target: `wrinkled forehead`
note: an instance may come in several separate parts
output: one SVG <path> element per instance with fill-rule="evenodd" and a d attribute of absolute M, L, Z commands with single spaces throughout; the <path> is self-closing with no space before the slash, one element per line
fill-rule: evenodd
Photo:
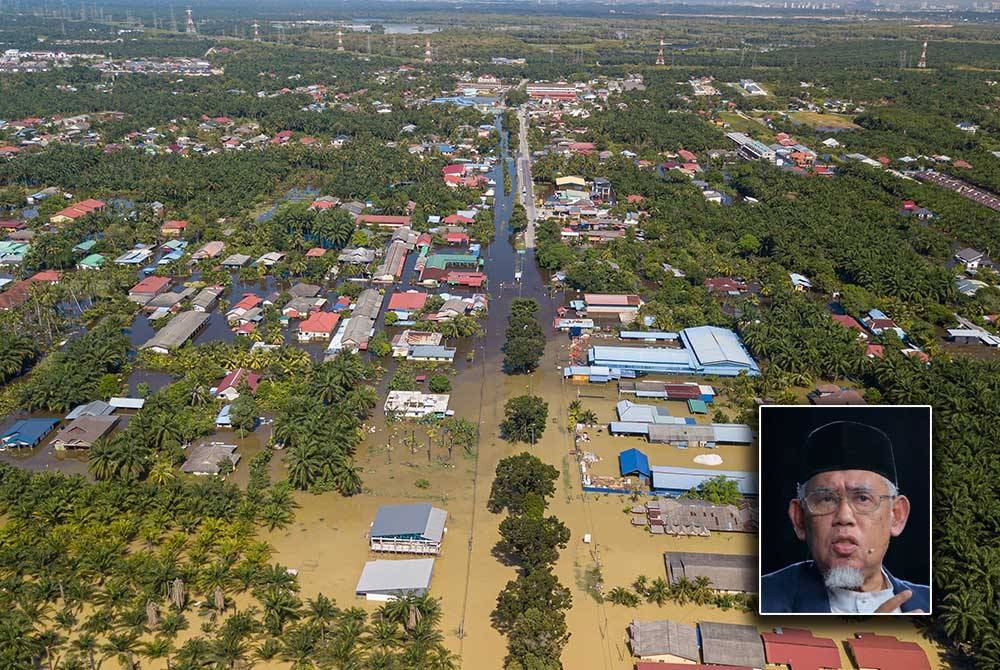
<path fill-rule="evenodd" d="M 806 487 L 807 493 L 821 489 L 838 491 L 843 490 L 865 489 L 878 494 L 884 494 L 888 493 L 887 487 L 883 477 L 877 473 L 866 470 L 840 470 L 824 472 L 814 475 L 807 483 Z"/>

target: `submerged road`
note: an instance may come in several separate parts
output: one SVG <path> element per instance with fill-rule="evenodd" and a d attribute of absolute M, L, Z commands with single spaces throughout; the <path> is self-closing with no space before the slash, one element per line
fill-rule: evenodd
<path fill-rule="evenodd" d="M 483 249 L 484 269 L 488 276 L 488 291 L 490 302 L 483 334 L 476 343 L 476 366 L 459 373 L 478 377 L 479 391 L 478 416 L 469 416 L 479 422 L 480 437 L 475 454 L 470 532 L 468 537 L 466 570 L 459 639 L 459 654 L 462 658 L 462 667 L 467 670 L 486 668 L 478 654 L 488 653 L 491 657 L 502 658 L 506 640 L 493 629 L 488 616 L 505 581 L 496 581 L 496 558 L 490 553 L 498 537 L 497 523 L 480 521 L 481 515 L 487 514 L 486 503 L 497 462 L 514 450 L 499 438 L 499 425 L 502 420 L 506 378 L 502 372 L 502 349 L 511 300 L 519 296 L 537 298 L 540 304 L 539 321 L 549 323 L 554 315 L 554 302 L 547 293 L 543 278 L 535 264 L 532 248 L 520 254 L 515 250 L 509 222 L 515 201 L 514 193 L 503 193 L 503 165 L 518 173 L 520 164 L 509 155 L 507 130 L 503 126 L 502 117 L 496 117 L 496 127 L 500 138 L 497 151 L 498 161 L 490 176 L 496 182 L 493 207 L 495 240 Z M 466 649 L 464 641 L 470 635 L 476 638 L 475 653 Z M 515 267 L 522 267 L 521 281 L 515 281 Z"/>
<path fill-rule="evenodd" d="M 533 249 L 535 245 L 535 222 L 536 216 L 531 169 L 531 153 L 528 138 L 528 114 L 525 107 L 520 107 L 517 112 L 519 123 L 519 146 L 520 150 L 517 162 L 517 172 L 519 189 L 519 198 L 526 211 L 528 224 L 525 234 L 525 244 L 527 249 Z"/>

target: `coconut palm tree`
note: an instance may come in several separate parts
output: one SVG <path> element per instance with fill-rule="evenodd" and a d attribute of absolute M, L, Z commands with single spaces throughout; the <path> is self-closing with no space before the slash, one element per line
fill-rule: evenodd
<path fill-rule="evenodd" d="M 657 576 L 648 586 L 645 591 L 645 596 L 648 602 L 661 606 L 669 600 L 671 595 L 669 586 L 663 578 Z"/>
<path fill-rule="evenodd" d="M 161 659 L 165 659 L 167 670 L 171 670 L 171 655 L 174 651 L 172 642 L 168 639 L 163 637 L 157 637 L 152 640 L 144 643 L 141 647 L 142 655 L 152 661 Z"/>
<path fill-rule="evenodd" d="M 327 634 L 333 624 L 341 613 L 337 607 L 335 601 L 320 592 L 315 599 L 308 599 L 306 605 L 307 615 L 307 620 L 319 630 L 321 638 L 325 643 Z"/>
<path fill-rule="evenodd" d="M 135 654 L 139 648 L 139 636 L 135 633 L 113 633 L 108 636 L 108 640 L 100 648 L 102 652 L 102 661 L 114 657 L 120 665 L 130 670 L 135 670 Z"/>

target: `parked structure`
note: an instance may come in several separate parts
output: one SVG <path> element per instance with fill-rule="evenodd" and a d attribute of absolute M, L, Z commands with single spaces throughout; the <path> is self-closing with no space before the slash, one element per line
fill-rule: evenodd
<path fill-rule="evenodd" d="M 722 476 L 736 481 L 740 493 L 745 496 L 757 496 L 757 482 L 755 473 L 743 471 L 719 470 L 711 470 L 670 466 L 659 466 L 653 465 L 651 469 L 652 488 L 655 491 L 672 495 L 680 495 L 715 477 Z"/>
<path fill-rule="evenodd" d="M 845 642 L 849 655 L 859 668 L 867 670 L 930 670 L 931 666 L 924 651 L 916 643 L 901 641 L 892 636 L 869 633 L 857 633 L 854 638 Z"/>

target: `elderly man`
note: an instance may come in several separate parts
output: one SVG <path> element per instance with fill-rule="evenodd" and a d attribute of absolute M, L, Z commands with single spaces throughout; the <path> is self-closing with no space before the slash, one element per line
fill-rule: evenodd
<path fill-rule="evenodd" d="M 812 559 L 791 565 L 763 577 L 761 583 L 761 612 L 765 614 L 779 613 L 828 613 L 851 614 L 891 613 L 921 613 L 930 611 L 929 588 L 894 578 L 882 563 L 891 540 L 903 533 L 910 511 L 910 501 L 898 492 L 893 447 L 887 435 L 874 426 L 848 421 L 835 421 L 815 429 L 808 435 L 802 453 L 796 498 L 790 501 L 788 513 L 797 537 L 807 543 Z"/>

